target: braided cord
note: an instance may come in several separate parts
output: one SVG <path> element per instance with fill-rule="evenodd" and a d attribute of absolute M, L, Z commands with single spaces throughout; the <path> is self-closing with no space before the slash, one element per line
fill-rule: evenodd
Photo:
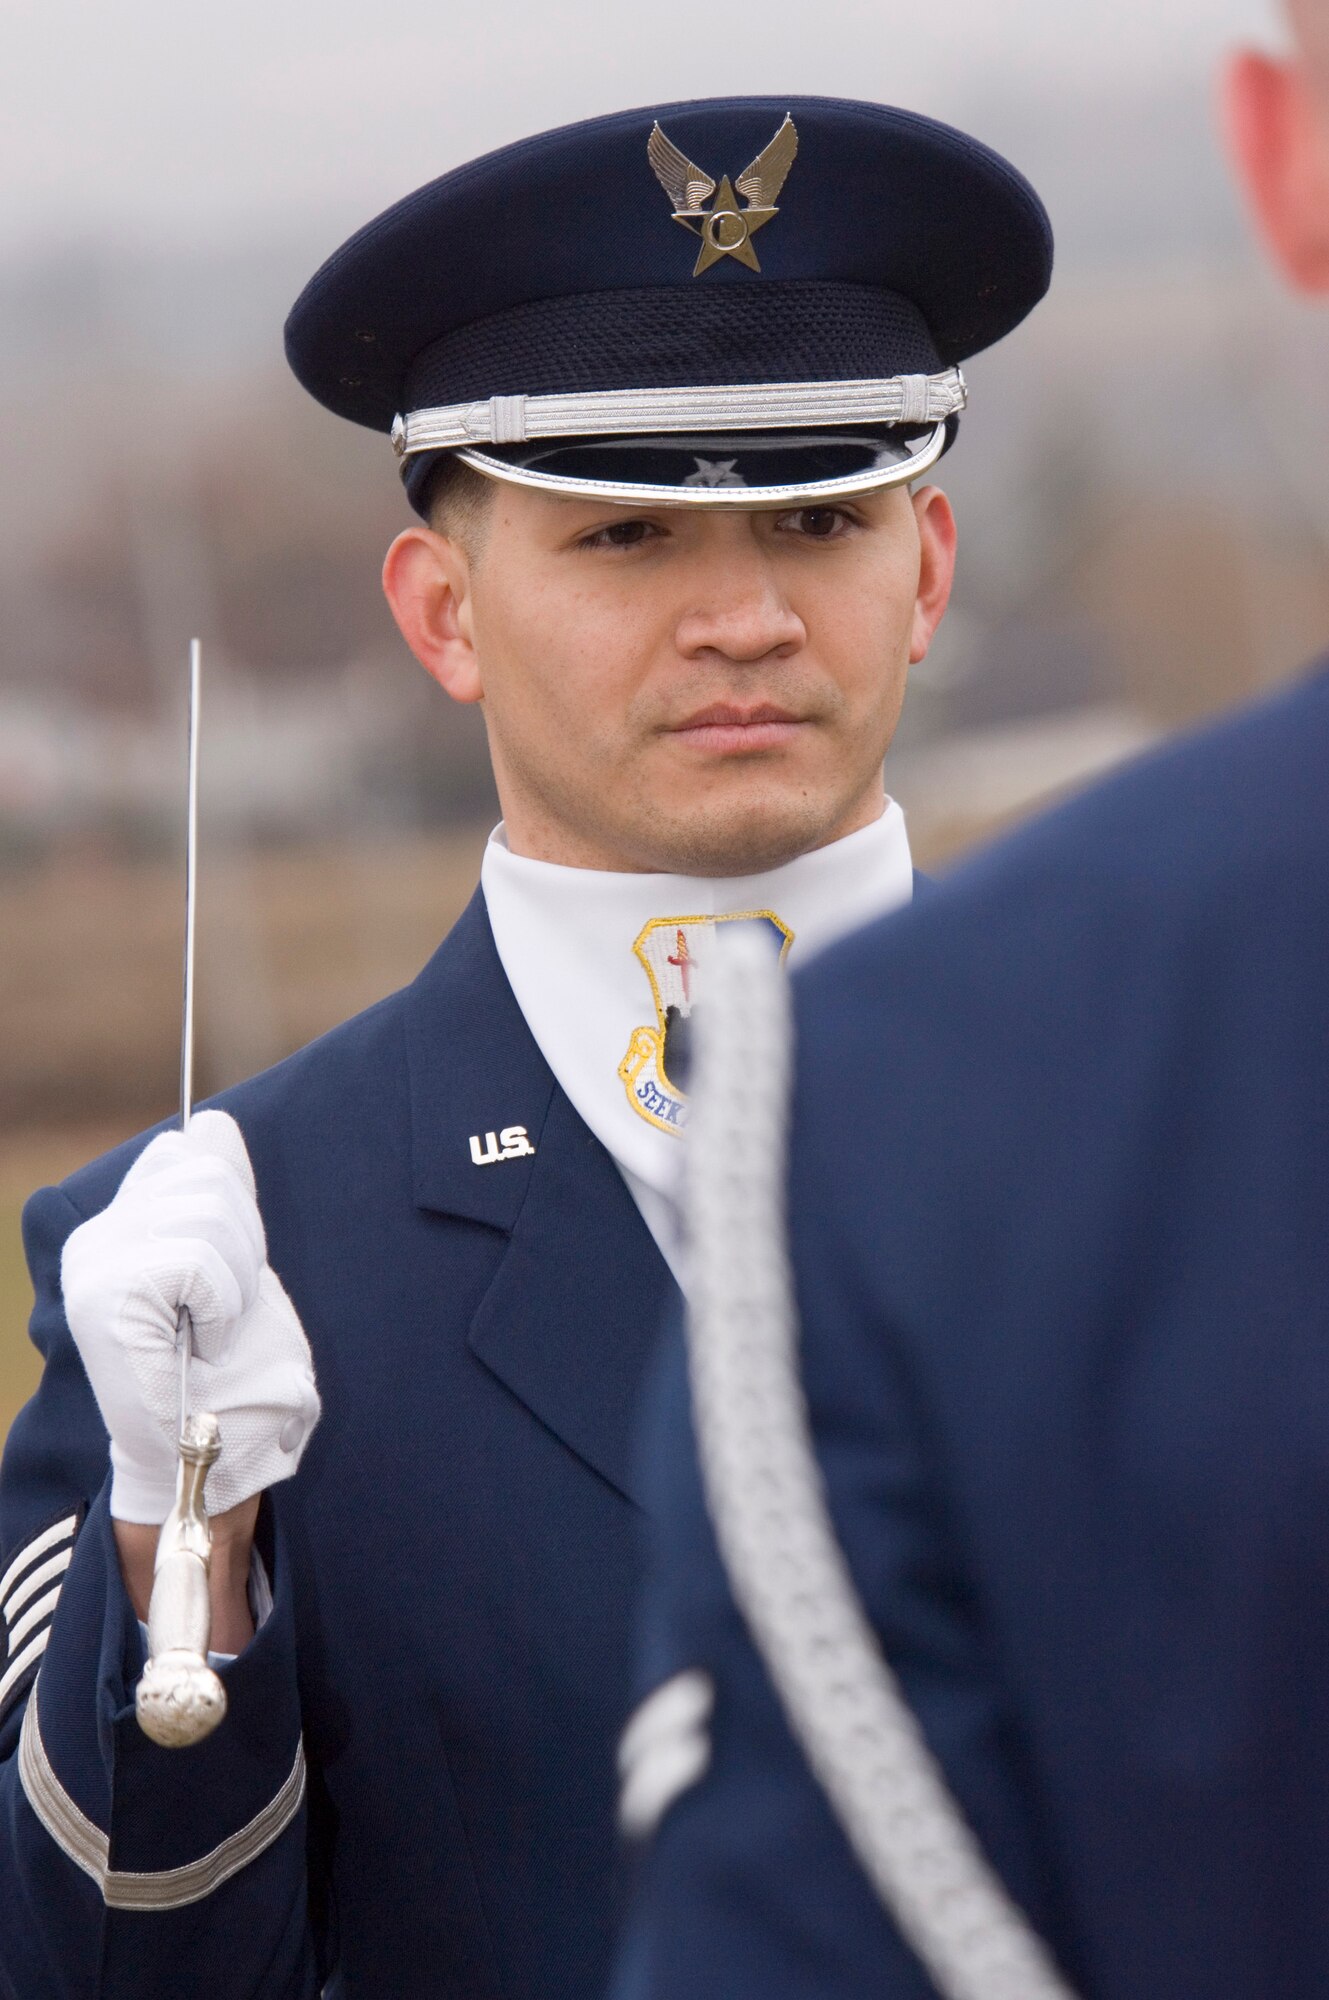
<path fill-rule="evenodd" d="M 509 444 L 531 439 L 684 433 L 707 429 L 763 431 L 847 424 L 931 426 L 957 415 L 966 407 L 967 391 L 961 369 L 953 368 L 931 377 L 919 374 L 873 379 L 496 396 L 468 403 L 416 409 L 396 417 L 391 434 L 398 455 L 490 443 Z"/>
<path fill-rule="evenodd" d="M 765 938 L 741 926 L 728 927 L 710 962 L 705 1006 L 698 1010 L 695 1087 L 689 1133 L 687 1205 L 694 1268 L 687 1336 L 694 1417 L 707 1500 L 733 1592 L 773 1681 L 788 1721 L 877 1893 L 945 2000 L 1074 2000 L 1046 1951 L 987 1863 L 868 1624 L 830 1521 L 798 1372 L 798 1331 L 785 1228 L 787 1133 L 793 1051 L 789 993 Z"/>

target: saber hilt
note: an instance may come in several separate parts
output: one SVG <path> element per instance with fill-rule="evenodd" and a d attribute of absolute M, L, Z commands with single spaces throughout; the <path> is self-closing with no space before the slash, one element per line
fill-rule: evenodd
<path fill-rule="evenodd" d="M 225 1687 L 207 1661 L 211 1619 L 209 1578 L 211 1534 L 203 1504 L 205 1479 L 221 1448 L 217 1417 L 204 1413 L 187 1419 L 180 1438 L 176 1502 L 162 1529 L 156 1557 L 148 1626 L 150 1656 L 136 1691 L 136 1713 L 143 1731 L 164 1747 L 188 1746 L 208 1735 L 226 1715 Z"/>

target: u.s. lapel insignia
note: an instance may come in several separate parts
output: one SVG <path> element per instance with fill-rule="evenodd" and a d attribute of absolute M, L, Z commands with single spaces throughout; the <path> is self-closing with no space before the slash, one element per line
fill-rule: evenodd
<path fill-rule="evenodd" d="M 795 157 L 799 139 L 792 118 L 788 116 L 769 143 L 732 184 L 727 174 L 718 182 L 689 160 L 655 123 L 646 146 L 650 164 L 673 205 L 673 218 L 703 239 L 693 272 L 696 277 L 725 256 L 733 257 L 756 272 L 761 268 L 750 238 L 778 213 L 775 203 Z M 740 209 L 736 201 L 740 194 L 747 205 Z M 704 206 L 714 196 L 711 207 Z"/>
<path fill-rule="evenodd" d="M 529 1139 L 527 1129 L 519 1124 L 502 1129 L 498 1134 L 491 1130 L 483 1135 L 474 1134 L 469 1137 L 470 1156 L 474 1164 L 481 1167 L 504 1161 L 532 1156 L 536 1149 Z"/>
<path fill-rule="evenodd" d="M 649 980 L 655 1007 L 656 1024 L 636 1027 L 617 1072 L 634 1112 L 651 1124 L 681 1137 L 687 1118 L 686 1084 L 690 1054 L 691 1025 L 699 988 L 704 989 L 706 963 L 718 925 L 739 923 L 767 925 L 777 939 L 782 963 L 793 941 L 793 932 L 772 911 L 764 910 L 717 916 L 671 916 L 650 920 L 635 940 L 633 949 Z"/>

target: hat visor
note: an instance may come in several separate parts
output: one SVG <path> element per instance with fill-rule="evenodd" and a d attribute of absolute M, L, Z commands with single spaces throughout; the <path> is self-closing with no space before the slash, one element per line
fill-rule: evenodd
<path fill-rule="evenodd" d="M 558 496 L 618 504 L 751 510 L 834 502 L 910 483 L 933 467 L 948 445 L 951 425 L 943 420 L 920 437 L 901 439 L 898 433 L 847 439 L 821 436 L 802 441 L 770 436 L 597 440 L 592 446 L 573 442 L 519 455 L 459 449 L 455 457 L 486 477 Z M 613 477 L 612 454 L 621 450 L 634 471 L 647 463 L 655 477 Z M 838 459 L 850 468 L 826 476 L 827 461 Z M 798 472 L 801 454 L 805 477 L 789 476 Z M 808 477 L 815 459 L 818 476 Z"/>

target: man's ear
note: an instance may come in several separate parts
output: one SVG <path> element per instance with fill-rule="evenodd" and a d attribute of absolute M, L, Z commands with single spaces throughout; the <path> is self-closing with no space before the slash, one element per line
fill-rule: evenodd
<path fill-rule="evenodd" d="M 1247 50 L 1229 60 L 1221 84 L 1222 111 L 1228 151 L 1269 249 L 1295 288 L 1308 293 L 1329 292 L 1329 115 L 1301 65 Z"/>
<path fill-rule="evenodd" d="M 396 538 L 387 552 L 382 573 L 383 590 L 397 624 L 412 652 L 435 681 L 457 702 L 472 703 L 481 700 L 484 692 L 474 642 L 470 566 L 459 544 L 424 527 L 409 527 Z"/>
<path fill-rule="evenodd" d="M 954 515 L 946 495 L 936 486 L 928 486 L 911 495 L 920 540 L 920 571 L 909 657 L 911 665 L 920 662 L 925 656 L 946 609 L 953 584 L 957 547 L 957 529 Z"/>

